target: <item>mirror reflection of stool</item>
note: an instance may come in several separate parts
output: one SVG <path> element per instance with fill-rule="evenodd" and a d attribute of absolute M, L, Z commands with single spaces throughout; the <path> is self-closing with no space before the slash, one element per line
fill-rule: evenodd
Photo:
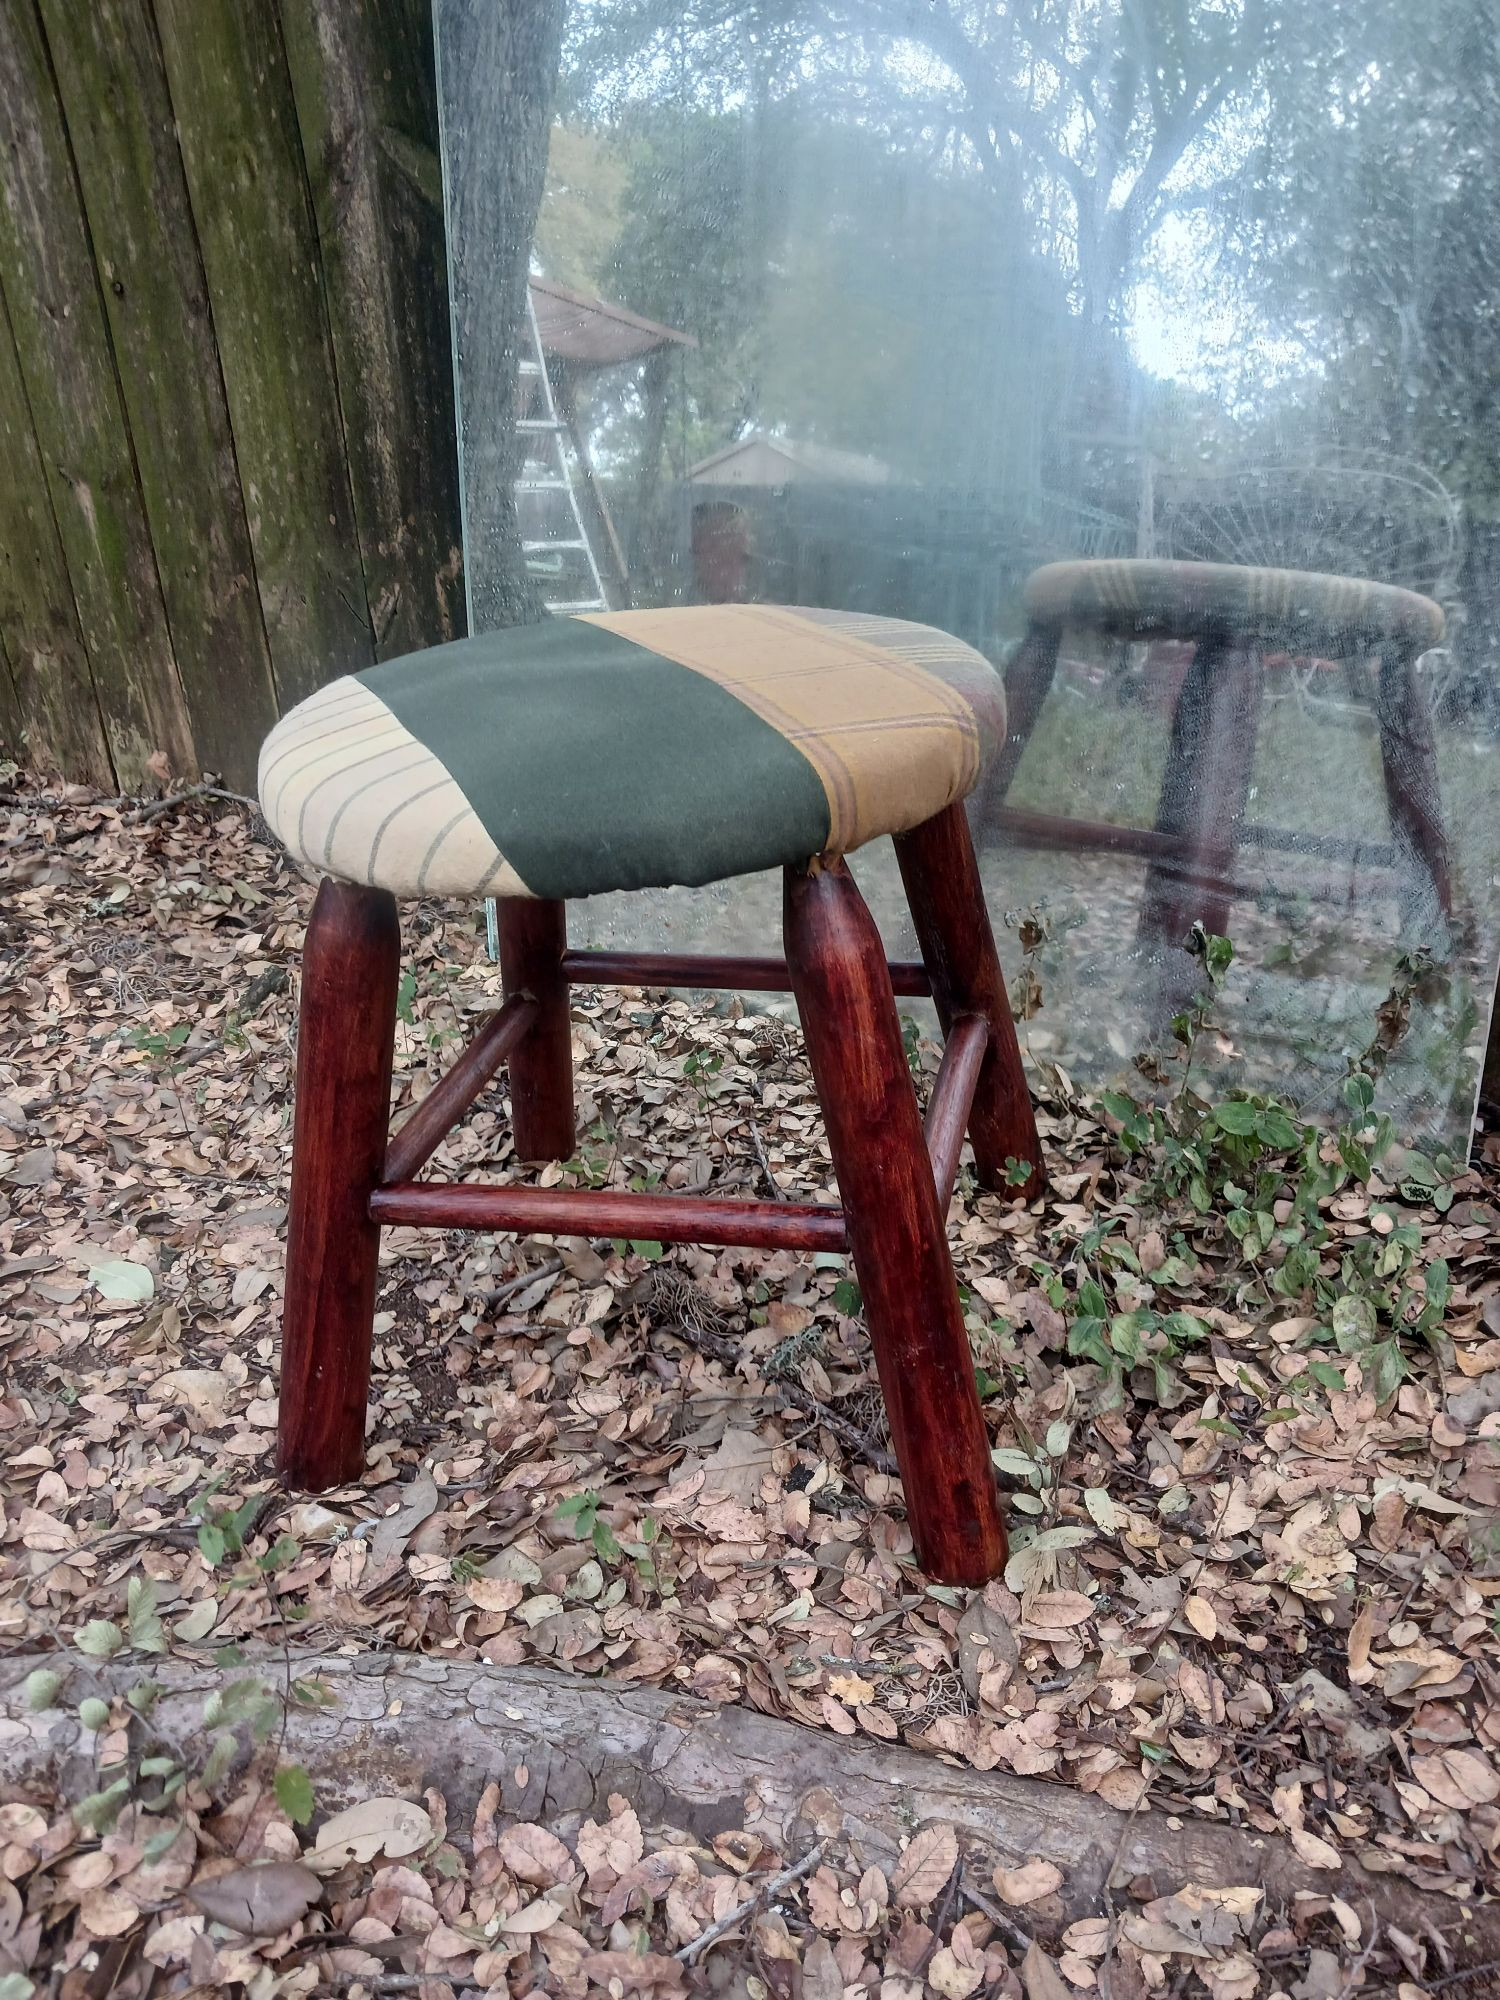
<path fill-rule="evenodd" d="M 1041 1191 L 1041 1152 L 962 803 L 1006 731 L 1002 683 L 980 654 L 933 628 L 859 614 L 741 605 L 568 617 L 467 639 L 335 681 L 285 716 L 262 748 L 259 791 L 266 820 L 297 858 L 323 873 L 304 950 L 281 1383 L 279 1464 L 289 1482 L 317 1490 L 358 1477 L 363 1461 L 380 1228 L 407 1225 L 852 1253 L 920 1562 L 946 1583 L 980 1584 L 1003 1568 L 1007 1545 L 945 1225 L 966 1128 L 980 1185 L 1015 1199 Z M 516 1159 L 567 1162 L 576 1146 L 567 988 L 573 983 L 792 991 L 797 1000 L 841 1198 L 835 1205 L 420 1179 L 422 1169 L 502 1064 L 508 1062 Z M 397 897 L 498 897 L 504 1002 L 395 1133 L 388 1132 L 400 951 Z M 770 866 L 784 869 L 784 961 L 569 951 L 566 900 L 608 891 L 707 883 Z M 893 835 L 923 960 L 893 966 L 842 856 L 879 835 Z M 932 997 L 947 1043 L 923 1128 L 910 1080 L 894 993 Z"/>
<path fill-rule="evenodd" d="M 1429 934 L 1445 929 L 1453 905 L 1431 714 L 1415 661 L 1443 638 L 1443 612 L 1432 600 L 1392 586 L 1303 572 L 1184 562 L 1112 560 L 1053 564 L 1034 572 L 1025 588 L 1028 633 L 1007 674 L 1009 734 L 976 796 L 975 815 L 982 841 L 1000 832 L 1034 845 L 1137 852 L 1149 862 L 1137 940 L 1157 975 L 1153 1009 L 1160 1027 L 1193 995 L 1198 977 L 1179 948 L 1196 920 L 1220 935 L 1228 930 L 1267 677 L 1298 659 L 1373 666 L 1381 764 L 1403 913 Z M 1150 830 L 1015 810 L 1005 802 L 1055 675 L 1064 630 L 1082 631 L 1106 640 L 1168 642 L 1192 646 L 1172 709 L 1170 743 L 1154 825 Z M 1346 843 L 1286 836 L 1309 852 L 1341 850 Z"/>

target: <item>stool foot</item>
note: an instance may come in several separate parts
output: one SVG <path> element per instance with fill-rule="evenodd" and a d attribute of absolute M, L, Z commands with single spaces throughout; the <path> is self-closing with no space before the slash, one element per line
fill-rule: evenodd
<path fill-rule="evenodd" d="M 1027 1200 L 1040 1193 L 1045 1185 L 1045 1168 L 1017 1038 L 964 809 L 956 804 L 893 842 L 944 1036 L 958 1015 L 980 1013 L 989 1023 L 990 1041 L 967 1123 L 981 1187 Z M 1030 1169 L 1029 1177 L 1011 1180 L 1009 1160 Z"/>
<path fill-rule="evenodd" d="M 304 947 L 280 1388 L 278 1467 L 287 1484 L 315 1492 L 357 1478 L 362 1468 L 380 1232 L 368 1213 L 368 1199 L 382 1177 L 387 1135 L 400 947 L 396 906 L 390 893 L 325 879 L 318 892 Z"/>
<path fill-rule="evenodd" d="M 1006 1542 L 972 1359 L 879 933 L 851 876 L 840 862 L 808 873 L 787 869 L 784 892 L 786 956 L 823 1114 L 919 1561 L 928 1574 L 951 1584 L 980 1585 L 1004 1568 Z"/>
<path fill-rule="evenodd" d="M 567 980 L 563 963 L 566 946 L 566 907 L 561 901 L 504 897 L 498 901 L 500 960 L 506 997 L 525 990 L 538 1002 L 536 1020 L 509 1057 L 514 1155 L 521 1162 L 567 1161 L 577 1149 Z"/>

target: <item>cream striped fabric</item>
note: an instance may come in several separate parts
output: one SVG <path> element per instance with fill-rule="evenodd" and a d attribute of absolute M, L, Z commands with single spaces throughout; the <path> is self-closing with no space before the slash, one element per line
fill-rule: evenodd
<path fill-rule="evenodd" d="M 357 680 L 345 676 L 298 705 L 266 741 L 261 754 L 258 787 L 266 820 L 291 851 L 340 879 L 384 886 L 397 895 L 527 895 L 527 886 L 500 853 L 461 790 L 438 758 L 407 731 L 375 693 Z"/>

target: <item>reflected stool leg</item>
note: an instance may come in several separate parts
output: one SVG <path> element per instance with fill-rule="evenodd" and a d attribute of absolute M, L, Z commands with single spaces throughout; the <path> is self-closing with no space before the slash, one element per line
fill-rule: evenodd
<path fill-rule="evenodd" d="M 1154 861 L 1148 870 L 1137 934 L 1157 973 L 1152 1012 L 1159 1027 L 1189 1003 L 1200 982 L 1192 963 L 1181 949 L 1195 920 L 1212 933 L 1223 934 L 1228 926 L 1233 894 L 1229 877 L 1236 858 L 1250 791 L 1264 681 L 1260 652 L 1218 634 L 1200 639 L 1176 705 L 1155 828 L 1177 841 L 1177 853 L 1170 861 Z"/>
<path fill-rule="evenodd" d="M 362 1471 L 380 1231 L 367 1212 L 370 1194 L 382 1179 L 387 1139 L 400 951 L 396 903 L 388 892 L 325 879 L 319 888 L 304 945 L 280 1384 L 278 1468 L 288 1485 L 316 1492 L 357 1478 Z"/>
<path fill-rule="evenodd" d="M 1006 1543 L 975 1373 L 922 1128 L 903 1047 L 884 950 L 876 925 L 843 862 L 784 873 L 784 923 L 787 960 L 846 1218 L 849 1240 L 903 1484 L 918 1560 L 929 1575 L 949 1584 L 980 1585 L 1004 1568 Z"/>
<path fill-rule="evenodd" d="M 943 1033 L 947 1036 L 957 1015 L 978 1013 L 990 1023 L 990 1042 L 970 1109 L 969 1128 L 980 1186 L 1024 1200 L 1043 1192 L 1045 1169 L 1012 1016 L 964 809 L 956 803 L 893 842 Z M 1007 1163 L 1012 1160 L 1031 1169 L 1029 1178 L 1011 1181 Z"/>
<path fill-rule="evenodd" d="M 1448 846 L 1445 834 L 1431 708 L 1416 672 L 1412 650 L 1389 645 L 1379 661 L 1376 703 L 1383 777 L 1393 835 L 1403 876 L 1403 927 L 1431 928 L 1430 918 L 1451 919 L 1452 899 Z M 1423 937 L 1420 941 L 1437 951 L 1446 941 L 1443 937 Z M 1422 905 L 1428 904 L 1429 924 L 1422 924 Z"/>
<path fill-rule="evenodd" d="M 1062 633 L 1060 626 L 1032 625 L 1006 672 L 1007 738 L 991 761 L 974 795 L 973 818 L 978 843 L 985 848 L 995 833 L 994 814 L 1003 805 L 1054 679 Z"/>
<path fill-rule="evenodd" d="M 516 1160 L 524 1162 L 567 1161 L 577 1149 L 568 992 L 562 961 L 566 946 L 566 905 L 559 901 L 509 897 L 497 899 L 501 971 L 505 996 L 528 991 L 538 1003 L 534 1024 L 509 1057 L 513 1139 Z"/>

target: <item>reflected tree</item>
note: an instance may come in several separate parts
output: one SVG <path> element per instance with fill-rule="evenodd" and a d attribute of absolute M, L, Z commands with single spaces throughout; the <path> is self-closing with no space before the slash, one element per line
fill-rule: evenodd
<path fill-rule="evenodd" d="M 530 252 L 543 186 L 562 38 L 564 0 L 439 0 L 435 17 L 443 110 L 450 267 L 464 473 L 466 549 L 473 630 L 539 620 L 541 604 L 522 557 L 514 491 L 521 455 L 515 412 Z"/>

